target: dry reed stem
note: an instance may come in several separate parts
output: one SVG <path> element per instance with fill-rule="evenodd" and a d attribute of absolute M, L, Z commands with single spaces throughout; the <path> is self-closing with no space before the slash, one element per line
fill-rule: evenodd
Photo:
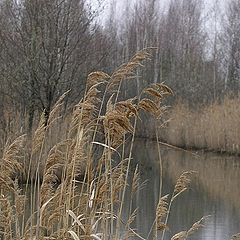
<path fill-rule="evenodd" d="M 191 228 L 187 231 L 182 231 L 174 235 L 171 239 L 172 240 L 186 240 L 189 236 L 193 234 L 201 228 L 205 226 L 204 225 L 203 222 L 210 216 L 207 216 L 203 217 L 198 221 L 193 224 Z"/>
<path fill-rule="evenodd" d="M 187 237 L 187 232 L 186 231 L 182 231 L 174 235 L 171 239 L 172 240 L 185 240 Z"/>
<path fill-rule="evenodd" d="M 10 200 L 9 200 L 8 196 L 2 195 L 0 197 L 0 227 L 2 230 L 2 235 L 3 239 L 9 240 L 13 239 L 13 234 L 12 225 L 14 221 L 14 217 L 13 210 L 11 206 Z M 0 235 L 1 237 L 1 232 Z"/>
<path fill-rule="evenodd" d="M 166 196 L 161 197 L 157 206 L 156 213 L 156 221 L 157 229 L 160 231 L 164 231 L 162 230 L 167 229 L 167 225 L 164 222 L 165 217 L 167 216 L 168 210 L 168 204 L 167 199 L 168 201 L 168 195 L 164 195 Z"/>
<path fill-rule="evenodd" d="M 186 171 L 182 173 L 178 179 L 175 185 L 173 193 L 169 204 L 167 213 L 166 218 L 164 224 L 166 226 L 167 226 L 170 213 L 172 205 L 172 204 L 177 197 L 187 190 L 189 185 L 191 181 L 191 178 L 194 173 L 197 173 L 194 171 Z M 176 239 L 172 239 L 172 240 L 176 240 L 178 239 L 177 236 L 180 239 L 184 239 L 184 234 L 186 233 L 182 232 L 178 234 L 180 235 L 179 236 L 177 235 L 176 234 Z M 162 237 L 161 239 L 163 240 L 165 235 L 165 233 L 166 227 L 163 231 Z"/>
<path fill-rule="evenodd" d="M 110 76 L 106 73 L 99 71 L 95 72 L 93 72 L 88 75 L 87 80 L 87 86 L 86 88 L 88 89 L 97 84 L 106 82 L 106 81 L 110 79 Z"/>
<path fill-rule="evenodd" d="M 0 189 L 2 190 L 6 189 L 11 190 L 14 192 L 14 184 L 13 177 L 23 172 L 23 167 L 22 150 L 25 141 L 26 135 L 23 135 L 18 137 L 11 143 L 7 143 L 3 151 L 3 155 L 1 160 L 0 161 L 0 168 L 1 172 L 0 181 Z"/>
<path fill-rule="evenodd" d="M 178 179 L 174 189 L 173 196 L 171 201 L 173 201 L 182 193 L 186 190 L 187 190 L 189 183 L 190 185 L 191 180 L 191 176 L 195 173 L 197 172 L 194 171 L 187 171 L 183 173 L 182 173 L 180 177 Z"/>
<path fill-rule="evenodd" d="M 45 121 L 46 121 L 44 112 L 43 112 L 40 118 L 38 126 L 34 133 L 32 141 L 32 155 L 38 152 L 41 148 L 44 141 L 45 136 L 47 127 L 46 128 Z"/>
<path fill-rule="evenodd" d="M 133 75 L 135 78 L 135 74 L 134 72 L 139 66 L 141 67 L 144 65 L 140 64 L 145 60 L 149 59 L 151 55 L 150 52 L 149 54 L 150 49 L 144 49 L 141 51 L 137 52 L 135 56 L 132 57 L 128 63 L 124 64 L 111 75 L 111 79 L 109 85 L 108 84 L 108 89 L 112 89 L 114 86 L 119 85 L 122 80 L 127 79 L 132 79 Z"/>

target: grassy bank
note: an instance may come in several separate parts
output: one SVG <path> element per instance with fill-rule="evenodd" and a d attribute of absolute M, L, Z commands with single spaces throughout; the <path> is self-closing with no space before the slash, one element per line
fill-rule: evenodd
<path fill-rule="evenodd" d="M 185 104 L 179 103 L 172 108 L 169 117 L 171 119 L 168 124 L 167 129 L 162 130 L 162 139 L 166 142 L 173 145 L 185 148 L 190 148 L 203 149 L 234 154 L 240 154 L 240 99 L 238 98 L 233 99 L 226 97 L 221 104 L 215 103 L 200 109 L 194 109 L 190 110 Z"/>

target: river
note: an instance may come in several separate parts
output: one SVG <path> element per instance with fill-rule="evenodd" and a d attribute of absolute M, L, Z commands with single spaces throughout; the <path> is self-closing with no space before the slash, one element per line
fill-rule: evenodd
<path fill-rule="evenodd" d="M 232 156 L 209 153 L 197 152 L 189 152 L 160 146 L 160 153 L 162 161 L 163 171 L 163 185 L 162 196 L 172 193 L 177 179 L 184 171 L 193 170 L 197 172 L 194 177 L 187 191 L 180 195 L 174 203 L 171 209 L 168 223 L 169 231 L 166 232 L 164 240 L 170 240 L 173 235 L 183 230 L 187 230 L 197 221 L 204 216 L 210 215 L 206 221 L 204 226 L 187 240 L 230 240 L 232 235 L 240 232 L 240 158 Z M 138 165 L 140 176 L 140 184 L 143 185 L 134 198 L 132 204 L 132 210 L 138 209 L 137 216 L 131 227 L 135 229 L 142 237 L 146 239 L 150 231 L 153 222 L 155 218 L 155 213 L 159 198 L 160 168 L 157 142 L 151 141 L 137 140 L 134 145 L 131 168 L 133 172 L 137 164 Z M 122 218 L 126 220 L 129 213 L 128 208 L 130 200 L 130 194 L 126 194 L 126 204 Z M 153 240 L 150 234 L 148 240 Z M 134 240 L 139 238 L 133 237 Z M 29 192 L 29 199 L 31 194 Z"/>
<path fill-rule="evenodd" d="M 197 171 L 196 175 L 190 184 L 189 189 L 180 196 L 173 204 L 171 210 L 168 223 L 169 231 L 166 232 L 164 239 L 169 239 L 176 233 L 190 228 L 192 224 L 204 216 L 211 215 L 206 221 L 205 226 L 187 239 L 198 240 L 226 240 L 230 239 L 232 235 L 240 231 L 240 158 L 238 157 L 209 153 L 197 152 L 187 152 L 164 147 L 160 150 L 163 166 L 163 195 L 170 193 L 171 194 L 177 179 L 182 172 L 189 170 Z M 155 217 L 155 209 L 158 202 L 159 194 L 160 169 L 157 142 L 138 140 L 135 145 L 133 153 L 133 165 L 139 163 L 140 179 L 141 183 L 145 183 L 143 188 L 137 194 L 133 202 L 133 209 L 138 207 L 138 213 L 133 226 L 142 237 L 146 238 L 150 230 L 153 221 Z"/>

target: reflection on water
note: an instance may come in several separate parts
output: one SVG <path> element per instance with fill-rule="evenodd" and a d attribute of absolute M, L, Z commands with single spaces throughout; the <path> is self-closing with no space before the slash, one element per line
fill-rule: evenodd
<path fill-rule="evenodd" d="M 189 190 L 179 197 L 172 207 L 168 225 L 170 230 L 166 235 L 165 239 L 170 239 L 172 235 L 183 230 L 189 229 L 193 223 L 200 219 L 203 216 L 212 215 L 207 221 L 205 227 L 189 238 L 193 240 L 227 240 L 234 234 L 240 231 L 240 158 L 222 155 L 198 153 L 198 156 L 185 152 L 171 149 L 161 148 L 161 153 L 163 164 L 163 193 L 164 195 L 172 192 L 177 178 L 183 171 L 190 170 L 195 170 L 198 172 L 196 177 L 191 185 Z M 139 167 L 141 175 L 141 182 L 147 181 L 145 186 L 137 195 L 134 200 L 133 207 L 139 209 L 134 228 L 144 237 L 146 237 L 154 220 L 155 208 L 158 202 L 159 186 L 159 160 L 157 152 L 157 144 L 154 142 L 139 140 L 135 145 L 133 157 L 135 163 L 139 161 Z"/>
<path fill-rule="evenodd" d="M 165 236 L 165 240 L 169 240 L 176 233 L 190 228 L 194 222 L 198 220 L 203 216 L 211 215 L 207 222 L 205 227 L 200 230 L 187 239 L 194 240 L 228 240 L 234 234 L 240 231 L 240 158 L 223 155 L 200 153 L 193 155 L 192 153 L 161 147 L 161 154 L 163 165 L 163 191 L 162 195 L 171 194 L 177 179 L 183 171 L 194 170 L 198 172 L 191 185 L 188 191 L 183 194 L 173 203 L 168 225 L 170 229 Z M 137 217 L 132 227 L 143 237 L 147 237 L 155 217 L 155 210 L 159 197 L 159 190 L 160 172 L 157 142 L 138 140 L 135 145 L 133 153 L 133 170 L 138 162 L 140 173 L 140 181 L 145 184 L 133 199 L 132 210 L 138 209 Z M 36 199 L 32 195 L 33 191 L 28 188 L 28 199 Z M 124 215 L 126 219 L 128 215 L 128 209 L 126 206 Z M 130 194 L 126 195 L 126 202 L 129 202 Z M 28 219 L 30 213 L 24 218 Z M 151 235 L 148 239 L 152 239 Z M 134 240 L 140 238 L 133 238 Z"/>

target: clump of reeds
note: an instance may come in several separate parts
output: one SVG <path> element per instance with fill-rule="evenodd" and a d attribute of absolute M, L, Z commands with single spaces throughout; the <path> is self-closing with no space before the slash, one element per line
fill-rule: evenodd
<path fill-rule="evenodd" d="M 64 100 L 65 94 L 57 101 L 47 119 L 42 114 L 37 128 L 34 133 L 31 144 L 24 145 L 24 136 L 17 137 L 12 143 L 6 144 L 0 164 L 1 173 L 0 178 L 0 234 L 4 240 L 13 239 L 19 240 L 36 239 L 120 239 L 122 235 L 127 240 L 133 235 L 140 237 L 130 224 L 134 221 L 137 211 L 131 207 L 129 218 L 125 223 L 122 218 L 124 200 L 128 184 L 129 172 L 137 120 L 141 117 L 139 112 L 144 111 L 151 114 L 158 119 L 162 117 L 166 109 L 162 104 L 162 100 L 167 96 L 172 94 L 172 90 L 163 83 L 154 84 L 146 88 L 135 98 L 119 101 L 119 95 L 122 81 L 130 81 L 135 75 L 135 70 L 142 65 L 142 62 L 150 57 L 149 49 L 138 52 L 128 63 L 122 65 L 111 75 L 101 72 L 94 72 L 88 75 L 85 94 L 73 110 L 70 123 L 65 137 L 49 149 L 48 140 L 51 134 L 51 128 L 59 117 L 59 113 Z M 177 196 L 186 190 L 192 172 L 186 172 L 181 175 L 177 183 L 169 204 L 166 196 L 160 198 L 156 213 L 156 224 L 157 230 L 166 230 L 171 204 Z M 27 173 L 27 183 L 31 182 L 29 189 L 35 194 L 28 200 L 17 184 L 17 177 L 20 172 Z M 138 168 L 134 173 L 132 185 L 132 196 L 139 189 L 138 175 Z M 130 137 L 130 154 L 125 152 L 126 137 Z M 22 157 L 29 158 L 29 167 L 24 171 L 23 165 L 26 160 Z M 188 235 L 200 226 L 200 221 L 187 232 Z M 30 154 L 23 154 L 26 147 L 30 145 Z M 94 154 L 95 147 L 99 149 L 99 155 Z M 114 157 L 119 159 L 119 164 L 113 162 Z M 31 212 L 29 216 L 25 215 L 30 208 Z M 13 194 L 13 203 L 9 200 Z M 119 153 L 120 146 L 123 150 Z M 33 167 L 35 171 L 31 174 Z"/>
<path fill-rule="evenodd" d="M 196 109 L 189 108 L 188 104 L 177 102 L 172 108 L 169 117 L 171 120 L 166 131 L 162 130 L 162 136 L 163 140 L 173 145 L 188 148 L 205 149 L 220 152 L 226 152 L 232 154 L 240 154 L 240 148 L 239 144 L 240 138 L 239 129 L 240 105 L 239 97 L 229 98 L 227 95 L 221 103 L 217 102 L 204 106 L 200 106 Z"/>

